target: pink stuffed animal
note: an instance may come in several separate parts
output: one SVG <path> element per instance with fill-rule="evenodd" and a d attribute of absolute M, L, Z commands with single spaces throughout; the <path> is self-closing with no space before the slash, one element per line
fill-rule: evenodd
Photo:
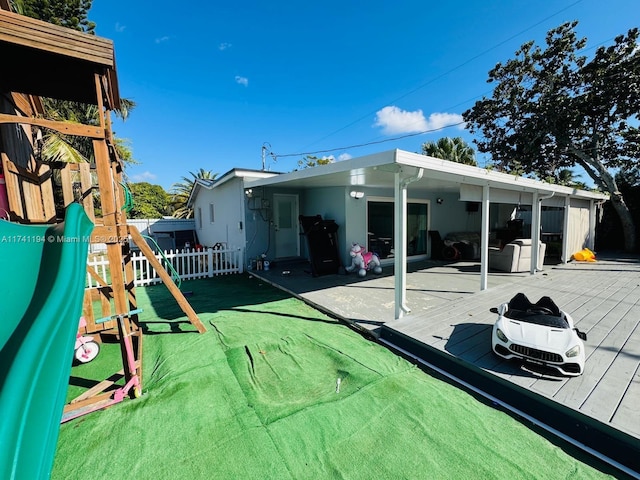
<path fill-rule="evenodd" d="M 382 270 L 378 256 L 372 252 L 366 252 L 362 246 L 356 243 L 353 243 L 350 251 L 350 255 L 352 258 L 351 266 L 345 268 L 346 272 L 351 272 L 357 269 L 359 277 L 365 277 L 368 270 L 373 270 L 374 273 L 381 274 Z"/>

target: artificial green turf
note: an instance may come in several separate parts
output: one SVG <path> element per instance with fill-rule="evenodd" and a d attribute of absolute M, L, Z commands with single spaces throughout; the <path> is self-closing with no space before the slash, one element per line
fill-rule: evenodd
<path fill-rule="evenodd" d="M 394 354 L 299 301 L 244 275 L 184 283 L 182 288 L 194 291 L 190 301 L 209 331 L 199 336 L 185 319 L 163 286 L 138 289 L 139 304 L 144 310 L 141 319 L 145 323 L 143 396 L 62 425 L 52 479 L 94 478 L 179 479 L 304 479 L 333 478 L 365 479 L 432 478 L 603 478 L 605 468 L 596 462 L 584 463 L 506 414 L 480 402 L 467 393 L 430 376 Z M 90 364 L 74 368 L 74 376 L 89 375 Z M 101 356 L 120 355 L 116 348 L 106 345 Z"/>

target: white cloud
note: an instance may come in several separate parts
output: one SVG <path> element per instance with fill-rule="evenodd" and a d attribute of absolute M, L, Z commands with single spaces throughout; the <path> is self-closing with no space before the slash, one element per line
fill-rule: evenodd
<path fill-rule="evenodd" d="M 354 157 L 351 155 L 347 153 L 342 153 L 337 157 L 337 161 L 341 161 L 348 160 Z"/>
<path fill-rule="evenodd" d="M 221 51 L 223 51 L 231 47 L 232 45 L 232 44 L 227 42 L 223 42 L 219 44 L 218 49 Z"/>
<path fill-rule="evenodd" d="M 149 171 L 145 171 L 145 172 L 131 176 L 131 179 L 136 182 L 148 182 L 156 179 L 157 175 Z"/>
<path fill-rule="evenodd" d="M 118 22 L 116 22 L 115 28 L 116 32 L 123 32 L 125 30 L 126 26 L 121 24 Z"/>
<path fill-rule="evenodd" d="M 454 125 L 460 130 L 464 129 L 463 119 L 462 115 L 458 114 L 450 113 L 434 113 L 429 116 L 428 123 L 428 130 L 435 130 Z"/>
<path fill-rule="evenodd" d="M 155 43 L 158 44 L 168 41 L 171 38 L 168 36 L 164 36 L 155 39 Z"/>
<path fill-rule="evenodd" d="M 403 110 L 396 106 L 387 106 L 376 112 L 376 122 L 373 126 L 382 127 L 384 135 L 412 133 L 439 129 L 462 122 L 462 116 L 458 114 L 446 113 L 432 113 L 427 120 L 424 115 L 422 110 L 410 111 Z M 462 129 L 464 125 L 457 126 Z"/>
<path fill-rule="evenodd" d="M 383 133 L 388 134 L 409 133 L 423 131 L 427 129 L 427 123 L 421 109 L 413 112 L 403 110 L 395 106 L 386 106 L 377 112 L 375 126 L 382 127 Z"/>
<path fill-rule="evenodd" d="M 237 83 L 246 87 L 248 86 L 249 81 L 247 77 L 238 76 L 238 74 L 235 78 L 236 83 Z"/>

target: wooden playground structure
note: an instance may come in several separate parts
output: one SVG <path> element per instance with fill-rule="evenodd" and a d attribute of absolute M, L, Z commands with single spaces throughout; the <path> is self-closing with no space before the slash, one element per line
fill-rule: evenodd
<path fill-rule="evenodd" d="M 98 282 L 98 287 L 85 289 L 83 312 L 87 324 L 85 333 L 114 334 L 121 344 L 123 369 L 77 398 L 66 407 L 65 412 L 93 411 L 112 401 L 115 377 L 124 376 L 125 384 L 135 386 L 125 393 L 132 397 L 140 395 L 142 372 L 142 331 L 139 325 L 130 242 L 135 243 L 159 274 L 181 308 L 198 332 L 203 333 L 205 329 L 199 318 L 138 230 L 126 222 L 126 186 L 123 182 L 123 164 L 117 153 L 111 123 L 111 112 L 121 109 L 113 44 L 110 40 L 61 27 L 13 13 L 9 9 L 7 0 L 0 0 L 0 56 L 4 64 L 0 74 L 0 145 L 1 169 L 6 185 L 6 207 L 0 214 L 9 221 L 27 224 L 48 224 L 62 221 L 65 207 L 73 202 L 79 202 L 95 225 L 90 242 L 106 244 L 111 282 L 107 283 L 90 267 L 87 273 Z M 79 136 L 89 138 L 93 147 L 93 163 L 70 164 L 45 162 L 41 157 L 41 135 L 47 128 L 67 136 Z M 42 97 L 98 106 L 96 124 L 88 125 L 46 119 Z M 98 218 L 94 213 L 94 197 L 98 194 L 102 214 Z M 14 63 L 6 59 L 21 59 Z M 60 319 L 75 322 L 79 319 Z"/>

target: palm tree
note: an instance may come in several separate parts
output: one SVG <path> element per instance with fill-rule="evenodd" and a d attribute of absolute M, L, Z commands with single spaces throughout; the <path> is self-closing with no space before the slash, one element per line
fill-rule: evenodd
<path fill-rule="evenodd" d="M 451 138 L 447 137 L 443 137 L 436 142 L 425 142 L 422 146 L 422 154 L 425 155 L 468 165 L 477 166 L 474 149 L 470 146 L 460 137 Z"/>
<path fill-rule="evenodd" d="M 40 148 L 40 154 L 43 160 L 48 162 L 59 161 L 70 163 L 92 162 L 94 156 L 92 141 L 89 137 L 69 136 L 53 130 L 45 129 L 43 136 L 36 141 L 36 148 Z M 58 121 L 64 121 L 89 125 L 100 125 L 99 114 L 97 105 L 46 98 L 42 98 L 45 111 L 45 116 L 50 119 Z M 126 139 L 115 138 L 115 148 L 119 158 L 127 164 L 135 164 L 129 144 Z M 135 108 L 135 102 L 127 99 L 121 99 L 121 108 L 114 113 L 124 120 L 128 117 L 130 111 Z"/>
<path fill-rule="evenodd" d="M 207 180 L 214 180 L 218 173 L 212 173 L 212 171 L 201 168 L 197 173 L 189 172 L 192 178 L 182 176 L 181 181 L 173 184 L 169 192 L 173 194 L 172 201 L 174 209 L 173 216 L 176 218 L 192 218 L 193 214 L 193 209 L 187 205 L 192 190 L 196 180 L 200 179 Z"/>
<path fill-rule="evenodd" d="M 583 181 L 576 180 L 582 176 L 574 173 L 573 170 L 566 168 L 557 171 L 556 174 L 551 176 L 546 179 L 547 182 L 579 189 L 586 190 L 589 188 Z"/>

